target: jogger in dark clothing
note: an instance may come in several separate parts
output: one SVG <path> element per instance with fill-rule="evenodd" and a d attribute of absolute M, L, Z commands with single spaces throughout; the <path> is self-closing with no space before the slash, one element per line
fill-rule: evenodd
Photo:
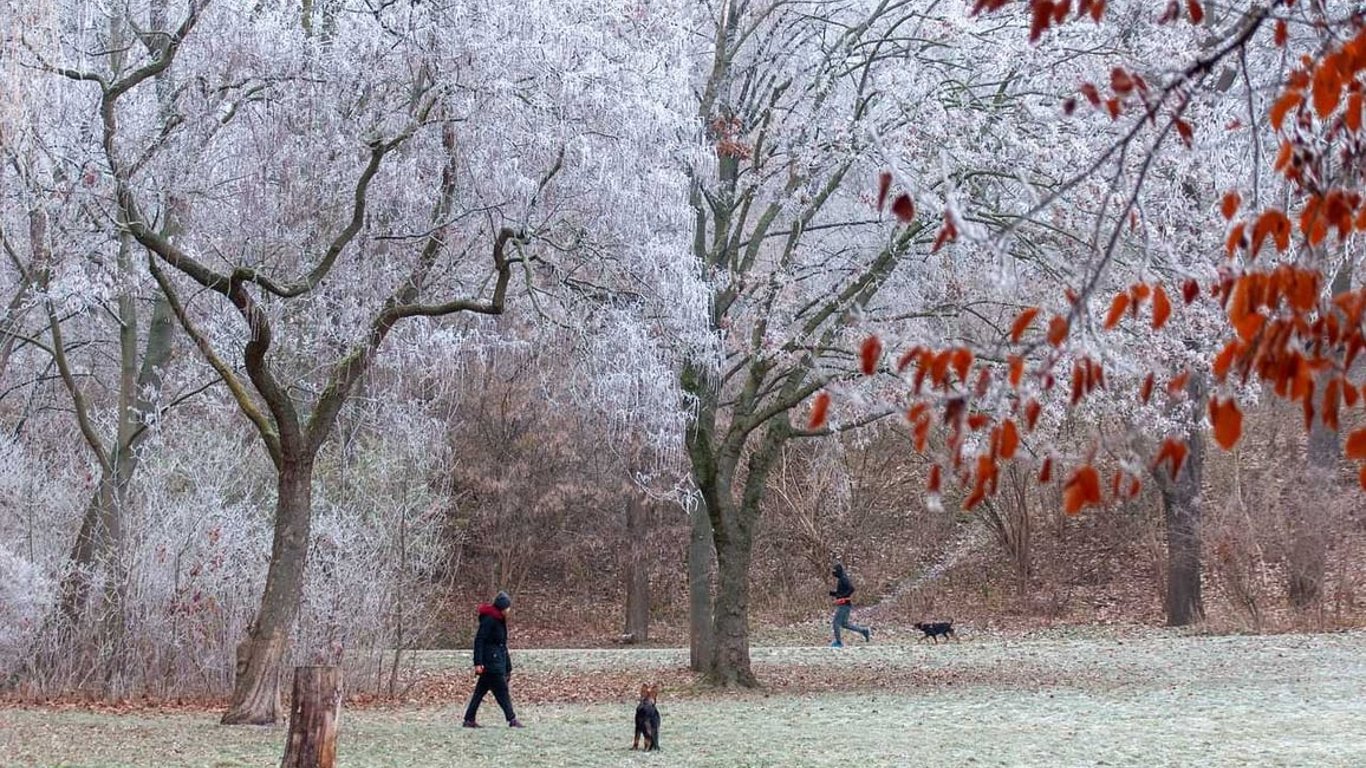
<path fill-rule="evenodd" d="M 509 694 L 508 681 L 512 668 L 507 648 L 506 612 L 511 606 L 510 596 L 500 591 L 492 603 L 481 604 L 478 609 L 479 626 L 474 640 L 473 661 L 478 680 L 473 694 L 465 712 L 463 726 L 469 728 L 481 727 L 476 722 L 477 712 L 486 694 L 492 691 L 507 720 L 510 727 L 519 728 L 523 727 L 516 717 Z"/>
<path fill-rule="evenodd" d="M 869 641 L 871 636 L 871 629 L 853 624 L 849 621 L 852 608 L 852 595 L 855 589 L 842 564 L 836 563 L 833 568 L 832 575 L 837 579 L 836 588 L 828 593 L 834 598 L 836 609 L 832 621 L 834 637 L 831 647 L 839 648 L 843 646 L 841 635 L 841 629 L 848 629 L 863 635 L 865 642 Z"/>

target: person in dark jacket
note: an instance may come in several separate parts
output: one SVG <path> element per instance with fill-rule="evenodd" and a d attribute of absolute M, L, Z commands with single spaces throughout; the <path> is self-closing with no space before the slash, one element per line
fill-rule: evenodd
<path fill-rule="evenodd" d="M 842 564 L 836 563 L 833 568 L 832 575 L 837 579 L 835 589 L 828 592 L 835 602 L 836 608 L 832 621 L 834 637 L 831 647 L 842 648 L 841 629 L 848 629 L 863 635 L 865 642 L 869 641 L 871 636 L 871 629 L 852 624 L 849 620 L 852 609 L 852 595 L 855 589 Z"/>
<path fill-rule="evenodd" d="M 481 728 L 476 720 L 477 712 L 486 694 L 492 691 L 507 720 L 509 727 L 518 728 L 523 727 L 516 717 L 509 693 L 508 682 L 512 669 L 507 643 L 506 612 L 511 608 L 511 598 L 506 592 L 500 591 L 491 603 L 480 604 L 478 608 L 479 625 L 474 639 L 473 652 L 474 670 L 478 677 L 476 686 L 464 716 L 463 726 L 469 728 Z"/>

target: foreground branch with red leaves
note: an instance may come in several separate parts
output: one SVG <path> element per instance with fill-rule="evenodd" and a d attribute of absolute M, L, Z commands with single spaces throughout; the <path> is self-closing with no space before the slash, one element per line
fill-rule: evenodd
<path fill-rule="evenodd" d="M 1243 190 L 1227 190 L 1218 208 L 1226 231 L 1224 252 L 1209 255 L 1218 277 L 1205 287 L 1193 278 L 1169 287 L 1156 280 L 1136 283 L 1115 294 L 1099 327 L 1113 332 L 1148 307 L 1151 332 L 1162 332 L 1175 311 L 1169 295 L 1179 295 L 1187 307 L 1198 301 L 1215 302 L 1226 329 L 1208 363 L 1216 388 L 1206 404 L 1214 440 L 1231 451 L 1243 435 L 1243 418 L 1235 389 L 1258 383 L 1279 398 L 1302 405 L 1306 431 L 1319 419 L 1328 429 L 1339 430 L 1342 409 L 1366 402 L 1366 385 L 1352 368 L 1365 346 L 1366 288 L 1334 290 L 1324 272 L 1352 238 L 1366 231 L 1366 136 L 1362 132 L 1366 97 L 1366 21 L 1359 10 L 1331 19 L 1321 5 L 1283 1 L 1249 6 L 1235 32 L 1213 52 L 1198 58 L 1160 89 L 1124 67 L 1113 68 L 1108 95 L 1091 82 L 1080 85 L 1081 96 L 1116 120 L 1133 111 L 1135 126 L 1121 141 L 1125 147 L 1144 123 L 1164 133 L 1172 129 L 1189 148 L 1194 128 L 1182 118 L 1193 88 L 1223 59 L 1242 58 L 1248 45 L 1291 46 L 1290 24 L 1311 32 L 1298 38 L 1302 51 L 1284 50 L 1291 67 L 1265 117 L 1279 144 L 1270 166 L 1286 183 L 1288 205 L 1244 208 Z M 915 450 L 934 455 L 927 490 L 936 501 L 946 473 L 966 489 L 965 510 L 995 494 L 1002 463 L 1015 460 L 1037 426 L 1042 398 L 1055 397 L 1072 409 L 1107 384 L 1103 364 L 1071 346 L 1114 247 L 1113 239 L 1078 290 L 1067 289 L 1065 306 L 1035 331 L 1044 307 L 1032 306 L 1018 313 L 991 360 L 962 345 L 938 349 L 915 346 L 899 356 L 895 372 L 911 376 L 907 417 Z M 1063 510 L 1070 515 L 1108 501 L 1095 460 L 1099 444 L 1062 473 L 1053 468 L 1060 457 L 1038 444 L 1039 483 L 1062 482 Z M 1027 4 L 1031 42 L 1053 27 L 1081 19 L 1102 23 L 1106 2 L 1033 0 Z M 1179 476 L 1190 449 L 1180 437 L 1165 437 L 1146 465 Z M 1205 12 L 1198 0 L 1170 1 L 1155 22 L 1202 24 Z M 1141 487 L 1135 469 L 1120 467 L 1107 487 L 1110 500 L 1133 498 Z M 1359 482 L 1366 489 L 1366 427 L 1346 436 L 1346 458 L 1360 463 Z M 871 336 L 861 345 L 862 372 L 876 374 L 884 344 Z M 1167 376 L 1166 394 L 1175 401 L 1183 399 L 1190 370 L 1181 369 Z M 1011 13 L 1012 0 L 975 0 L 971 13 Z M 811 413 L 812 428 L 824 423 L 831 398 L 822 391 Z M 1147 405 L 1158 380 L 1149 372 L 1134 396 Z M 956 237 L 953 219 L 947 215 L 934 251 Z M 1066 394 L 1057 385 L 1067 359 L 1073 364 Z M 1005 413 L 987 403 L 989 393 L 1009 402 Z M 879 210 L 887 198 L 886 175 L 877 198 Z M 931 447 L 936 429 L 943 437 L 943 451 Z M 1068 98 L 1062 112 L 1071 116 L 1077 101 Z M 1132 201 L 1117 220 L 1133 216 Z M 1259 126 L 1244 126 L 1255 142 Z M 909 199 L 900 208 L 915 210 Z"/>

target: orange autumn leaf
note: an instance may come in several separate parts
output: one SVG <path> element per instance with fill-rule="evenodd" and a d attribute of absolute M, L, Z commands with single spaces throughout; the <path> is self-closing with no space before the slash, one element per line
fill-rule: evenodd
<path fill-rule="evenodd" d="M 1111 73 L 1111 89 L 1117 93 L 1123 95 L 1128 93 L 1134 89 L 1135 85 L 1134 81 L 1130 73 L 1119 67 L 1114 67 Z"/>
<path fill-rule="evenodd" d="M 919 420 L 927 415 L 929 408 L 928 404 L 921 402 L 917 402 L 911 406 L 908 410 L 906 418 L 909 423 L 915 423 Z"/>
<path fill-rule="evenodd" d="M 1209 414 L 1214 431 L 1214 436 L 1217 443 L 1226 450 L 1231 450 L 1241 437 L 1243 416 L 1236 403 L 1231 399 L 1223 400 L 1212 398 L 1209 404 Z"/>
<path fill-rule="evenodd" d="M 1283 140 L 1280 145 L 1273 166 L 1274 170 L 1281 172 L 1288 168 L 1294 155 L 1294 148 L 1289 140 Z"/>
<path fill-rule="evenodd" d="M 974 359 L 974 355 L 972 351 L 965 347 L 958 347 L 953 350 L 951 360 L 951 364 L 960 381 L 966 384 L 969 371 Z"/>
<path fill-rule="evenodd" d="M 1359 471 L 1359 485 L 1364 489 L 1366 489 L 1366 466 L 1363 466 Z"/>
<path fill-rule="evenodd" d="M 894 198 L 891 208 L 892 212 L 899 222 L 903 223 L 909 223 L 915 218 L 915 207 L 911 198 L 907 194 L 903 193 Z"/>
<path fill-rule="evenodd" d="M 1235 359 L 1244 349 L 1243 343 L 1237 339 L 1231 339 L 1215 357 L 1212 368 L 1216 380 L 1223 381 L 1226 377 Z"/>
<path fill-rule="evenodd" d="M 1285 19 L 1280 19 L 1275 23 L 1273 42 L 1278 47 L 1284 47 L 1288 38 L 1288 27 Z"/>
<path fill-rule="evenodd" d="M 1254 257 L 1258 254 L 1266 238 L 1271 237 L 1278 250 L 1283 251 L 1287 250 L 1292 229 L 1291 223 L 1286 214 L 1276 209 L 1269 209 L 1260 215 L 1256 221 L 1253 228 L 1251 250 Z"/>
<path fill-rule="evenodd" d="M 1174 479 L 1178 477 L 1189 451 L 1187 444 L 1183 441 L 1173 437 L 1168 437 L 1163 443 L 1153 463 L 1155 469 L 1165 461 L 1168 462 L 1171 477 Z"/>
<path fill-rule="evenodd" d="M 992 456 L 986 455 L 980 455 L 977 460 L 977 468 L 976 473 L 977 483 L 988 489 L 989 493 L 994 494 L 997 489 L 998 468 L 996 461 Z"/>
<path fill-rule="evenodd" d="M 1149 402 L 1155 381 L 1155 373 L 1149 372 L 1145 377 L 1140 387 L 1139 395 L 1141 403 L 1146 405 Z"/>
<path fill-rule="evenodd" d="M 917 361 L 924 349 L 919 346 L 915 346 L 903 353 L 899 358 L 896 365 L 896 371 L 899 375 L 913 362 Z"/>
<path fill-rule="evenodd" d="M 1313 309 L 1318 304 L 1319 286 L 1318 273 L 1313 270 L 1301 269 L 1292 272 L 1289 279 L 1290 284 L 1286 290 L 1292 306 L 1297 312 L 1306 313 Z"/>
<path fill-rule="evenodd" d="M 1187 0 L 1187 9 L 1192 25 L 1199 25 L 1203 22 L 1204 16 L 1204 11 L 1198 0 Z"/>
<path fill-rule="evenodd" d="M 1103 327 L 1107 330 L 1112 329 L 1119 323 L 1122 318 L 1123 314 L 1130 305 L 1130 296 L 1126 293 L 1119 293 L 1113 299 Z"/>
<path fill-rule="evenodd" d="M 1173 397 L 1180 397 L 1184 392 L 1190 376 L 1189 370 L 1183 370 L 1175 376 L 1168 382 L 1167 387 L 1168 394 Z"/>
<path fill-rule="evenodd" d="M 985 484 L 979 481 L 975 485 L 972 491 L 963 503 L 963 510 L 971 510 L 985 499 L 986 495 Z"/>
<path fill-rule="evenodd" d="M 860 355 L 862 372 L 866 375 L 871 375 L 876 372 L 877 366 L 883 352 L 883 344 L 877 336 L 873 335 L 866 338 L 861 345 Z"/>
<path fill-rule="evenodd" d="M 1101 103 L 1101 99 L 1099 91 L 1095 85 L 1088 82 L 1083 82 L 1079 89 L 1082 94 L 1093 106 L 1098 107 Z"/>
<path fill-rule="evenodd" d="M 1188 148 L 1193 147 L 1193 130 L 1189 123 L 1177 117 L 1173 122 L 1180 138 L 1183 144 Z"/>
<path fill-rule="evenodd" d="M 1235 281 L 1231 287 L 1231 292 L 1227 297 L 1227 313 L 1230 323 L 1237 328 L 1244 319 L 1255 312 L 1252 299 L 1253 290 L 1249 279 L 1245 277 Z"/>
<path fill-rule="evenodd" d="M 1032 431 L 1034 429 L 1041 411 L 1041 406 L 1036 399 L 1032 398 L 1026 402 L 1024 409 L 1025 423 L 1027 429 Z"/>
<path fill-rule="evenodd" d="M 1349 436 L 1346 442 L 1345 451 L 1347 458 L 1354 460 L 1361 460 L 1366 459 L 1366 428 L 1354 430 Z"/>
<path fill-rule="evenodd" d="M 914 423 L 913 434 L 913 441 L 915 449 L 918 453 L 924 453 L 926 449 L 931 426 L 929 418 L 922 418 Z"/>
<path fill-rule="evenodd" d="M 1194 279 L 1187 279 L 1183 284 L 1182 289 L 1183 301 L 1188 305 L 1194 301 L 1199 296 L 1200 290 L 1198 282 Z"/>
<path fill-rule="evenodd" d="M 1359 394 L 1356 388 L 1348 380 L 1344 379 L 1341 382 L 1341 392 L 1344 401 L 1349 408 L 1355 407 L 1359 399 Z"/>
<path fill-rule="evenodd" d="M 1340 102 L 1343 85 L 1342 76 L 1332 56 L 1318 64 L 1313 74 L 1312 99 L 1314 110 L 1320 118 L 1325 118 L 1333 112 Z"/>
<path fill-rule="evenodd" d="M 955 241 L 958 235 L 958 231 L 954 222 L 946 211 L 944 223 L 939 232 L 931 248 L 931 253 L 936 252 L 945 244 Z"/>
<path fill-rule="evenodd" d="M 1344 123 L 1348 130 L 1354 132 L 1359 132 L 1362 126 L 1363 95 L 1360 91 L 1356 91 L 1351 94 L 1343 117 Z"/>
<path fill-rule="evenodd" d="M 931 467 L 927 483 L 927 492 L 933 494 L 939 493 L 941 489 L 941 469 L 939 464 L 934 464 Z"/>
<path fill-rule="evenodd" d="M 1240 222 L 1232 228 L 1228 235 L 1225 248 L 1227 257 L 1232 258 L 1236 251 L 1243 246 L 1243 240 L 1246 226 L 1245 223 Z"/>
<path fill-rule="evenodd" d="M 1261 328 L 1265 321 L 1265 317 L 1260 314 L 1252 313 L 1247 315 L 1241 320 L 1235 324 L 1235 329 L 1242 340 L 1251 340 Z"/>
<path fill-rule="evenodd" d="M 1231 220 L 1237 212 L 1241 204 L 1241 196 L 1235 191 L 1230 190 L 1223 196 L 1221 204 L 1221 213 L 1226 220 Z"/>
<path fill-rule="evenodd" d="M 1100 504 L 1102 500 L 1099 472 L 1089 464 L 1077 469 L 1064 485 L 1064 511 L 1070 515 L 1076 515 L 1087 506 Z"/>
<path fill-rule="evenodd" d="M 946 349 L 935 355 L 931 362 L 930 369 L 930 376 L 935 386 L 944 387 L 947 385 L 948 375 L 952 352 Z"/>
<path fill-rule="evenodd" d="M 883 211 L 886 200 L 890 187 L 892 179 L 892 173 L 883 170 L 879 175 L 877 200 L 876 205 L 878 211 Z"/>
<path fill-rule="evenodd" d="M 1008 379 L 1012 389 L 1018 389 L 1022 379 L 1024 371 L 1024 362 L 1023 358 L 1017 355 L 1010 355 L 1008 359 L 1009 363 L 1009 374 Z"/>
<path fill-rule="evenodd" d="M 1001 458 L 1008 460 L 1014 457 L 1018 449 L 1020 438 L 1018 430 L 1013 420 L 1006 420 L 1002 425 L 1000 446 L 999 453 Z"/>
<path fill-rule="evenodd" d="M 1273 126 L 1277 131 L 1281 130 L 1285 118 L 1290 111 L 1299 107 L 1303 102 L 1303 94 L 1297 91 L 1290 91 L 1281 96 L 1273 105 L 1270 111 L 1270 119 Z"/>
<path fill-rule="evenodd" d="M 1336 432 L 1340 429 L 1339 413 L 1341 398 L 1341 384 L 1338 379 L 1334 378 L 1327 383 L 1322 403 L 1322 412 L 1321 416 L 1324 426 Z"/>
<path fill-rule="evenodd" d="M 969 430 L 976 431 L 987 425 L 991 419 L 987 415 L 980 413 L 972 413 L 968 419 Z"/>
<path fill-rule="evenodd" d="M 1031 307 L 1020 312 L 1013 322 L 1010 333 L 1010 339 L 1012 343 L 1018 343 L 1030 324 L 1040 311 L 1039 307 Z"/>
<path fill-rule="evenodd" d="M 1073 368 L 1071 387 L 1070 405 L 1075 406 L 1082 398 L 1085 393 L 1085 385 L 1086 381 L 1085 374 L 1082 363 L 1076 362 Z"/>
<path fill-rule="evenodd" d="M 825 391 L 821 391 L 814 399 L 808 423 L 809 428 L 813 430 L 822 428 L 826 424 L 828 410 L 830 403 L 830 394 Z"/>
<path fill-rule="evenodd" d="M 1038 480 L 1039 484 L 1045 484 L 1049 483 L 1051 479 L 1052 459 L 1051 457 L 1045 457 L 1040 469 Z"/>
<path fill-rule="evenodd" d="M 1065 339 L 1069 330 L 1069 324 L 1066 318 L 1060 315 L 1055 315 L 1050 320 L 1047 335 L 1047 340 L 1049 344 L 1055 347 L 1060 346 Z"/>
<path fill-rule="evenodd" d="M 1161 284 L 1157 284 L 1154 291 L 1152 323 L 1152 329 L 1159 330 L 1166 324 L 1171 312 L 1171 304 L 1163 287 Z"/>
<path fill-rule="evenodd" d="M 1029 38 L 1030 43 L 1036 42 L 1052 21 L 1053 13 L 1055 9 L 1052 0 L 1038 0 L 1031 4 L 1031 20 Z"/>

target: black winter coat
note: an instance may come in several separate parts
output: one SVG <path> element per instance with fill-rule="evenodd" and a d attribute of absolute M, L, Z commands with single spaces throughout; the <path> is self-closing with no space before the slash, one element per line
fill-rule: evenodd
<path fill-rule="evenodd" d="M 479 625 L 475 636 L 473 648 L 473 662 L 475 666 L 485 666 L 485 672 L 506 675 L 513 671 L 507 646 L 508 637 L 505 619 L 500 611 L 490 605 L 481 605 L 479 609 Z"/>
<path fill-rule="evenodd" d="M 834 574 L 837 579 L 836 588 L 828 593 L 833 597 L 837 599 L 847 599 L 851 597 L 855 590 L 851 581 L 842 567 L 835 567 Z"/>

